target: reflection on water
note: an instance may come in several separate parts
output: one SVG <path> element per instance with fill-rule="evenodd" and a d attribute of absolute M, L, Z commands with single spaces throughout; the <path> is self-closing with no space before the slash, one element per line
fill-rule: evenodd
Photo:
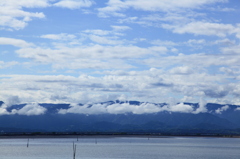
<path fill-rule="evenodd" d="M 27 147 L 28 139 L 0 139 L 0 159 L 5 159 L 69 159 L 73 158 L 73 142 L 77 145 L 76 150 L 76 159 L 141 159 L 182 159 L 240 159 L 240 139 L 236 138 L 214 138 L 192 137 L 188 137 L 152 138 L 128 137 L 106 138 L 95 137 L 91 138 L 87 137 L 83 138 L 77 138 L 29 138 L 29 147 Z"/>

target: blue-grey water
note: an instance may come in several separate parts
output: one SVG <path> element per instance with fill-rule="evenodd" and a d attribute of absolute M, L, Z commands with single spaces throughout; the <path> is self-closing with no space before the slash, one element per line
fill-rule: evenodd
<path fill-rule="evenodd" d="M 96 138 L 83 138 L 79 137 L 77 142 L 77 138 L 29 138 L 29 147 L 27 147 L 27 139 L 0 139 L 0 159 L 73 159 L 73 141 L 77 145 L 76 150 L 76 159 L 240 159 L 240 138 L 227 138 L 193 137 L 171 137 L 161 138 L 129 137 L 103 138 L 98 137 Z"/>

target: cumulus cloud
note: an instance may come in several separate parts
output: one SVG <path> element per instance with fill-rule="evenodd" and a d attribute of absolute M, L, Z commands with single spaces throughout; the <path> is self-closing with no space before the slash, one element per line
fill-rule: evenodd
<path fill-rule="evenodd" d="M 115 37 L 103 37 L 95 35 L 90 35 L 89 38 L 94 42 L 101 44 L 115 45 L 119 44 L 123 44 L 123 42 L 119 40 Z"/>
<path fill-rule="evenodd" d="M 240 56 L 232 54 L 231 51 L 237 51 L 237 49 L 231 50 L 230 46 L 228 51 L 228 49 L 225 49 L 226 53 L 227 54 L 208 54 L 204 53 L 194 54 L 181 54 L 183 53 L 176 55 L 170 55 L 166 57 L 159 57 L 145 59 L 143 62 L 151 67 L 165 67 L 183 65 L 183 64 L 188 66 L 192 68 L 197 68 L 199 67 L 204 68 L 212 66 L 234 66 L 238 65 L 238 60 L 240 60 Z"/>
<path fill-rule="evenodd" d="M 34 45 L 23 40 L 19 39 L 12 38 L 0 37 L 0 45 L 11 45 L 13 46 L 22 48 L 23 47 L 29 47 Z"/>
<path fill-rule="evenodd" d="M 111 26 L 114 30 L 115 31 L 123 31 L 131 29 L 129 26 L 121 26 L 113 25 L 115 26 Z"/>
<path fill-rule="evenodd" d="M 76 35 L 63 33 L 59 34 L 46 34 L 39 37 L 53 40 L 51 44 L 47 46 L 49 47 L 43 46 L 26 46 L 20 49 L 16 50 L 16 52 L 21 58 L 25 58 L 30 59 L 43 64 L 52 64 L 53 69 L 63 69 L 67 68 L 69 69 L 92 68 L 107 69 L 111 68 L 118 69 L 124 69 L 135 68 L 128 61 L 132 60 L 141 59 L 147 56 L 159 56 L 160 54 L 164 54 L 168 52 L 168 48 L 160 45 L 153 45 L 146 48 L 144 47 L 140 47 L 135 45 L 131 45 L 132 41 L 121 39 L 125 35 L 123 31 L 129 30 L 131 27 L 123 26 L 116 26 L 111 26 L 113 30 L 86 30 L 82 31 L 80 35 L 74 34 Z M 84 45 L 85 41 L 90 41 L 92 42 L 90 44 Z M 27 42 L 21 41 L 21 45 L 22 43 L 27 44 Z M 16 42 L 20 43 L 20 41 L 15 41 L 14 46 Z"/>
<path fill-rule="evenodd" d="M 204 113 L 208 112 L 208 108 L 207 110 L 206 105 L 207 104 L 205 100 L 204 99 L 200 99 L 199 106 L 194 112 L 194 114 L 203 113 Z"/>
<path fill-rule="evenodd" d="M 201 39 L 197 40 L 195 39 L 191 39 L 187 41 L 186 44 L 190 46 L 196 47 L 196 45 L 202 45 L 206 44 L 206 40 L 205 39 Z"/>
<path fill-rule="evenodd" d="M 13 114 L 25 115 L 29 116 L 34 115 L 43 115 L 47 110 L 47 109 L 41 106 L 37 103 L 32 103 L 28 104 L 22 108 L 18 110 L 15 109 L 13 110 L 12 111 Z"/>
<path fill-rule="evenodd" d="M 168 111 L 173 112 L 189 113 L 191 113 L 193 112 L 193 107 L 189 105 L 182 103 L 176 105 L 170 106 Z"/>
<path fill-rule="evenodd" d="M 156 0 L 147 0 L 149 1 L 141 0 L 127 0 L 123 1 L 119 0 L 109 0 L 106 7 L 102 8 L 99 9 L 99 15 L 102 16 L 108 16 L 112 15 L 119 16 L 125 16 L 119 12 L 125 9 L 133 8 L 137 10 L 150 11 L 154 12 L 155 11 L 163 11 L 167 12 L 170 11 L 174 11 L 182 9 L 188 9 L 197 8 L 202 6 L 205 5 L 220 2 L 228 2 L 225 0 L 197 0 L 193 1 L 189 0 L 181 0 L 177 1 L 171 0 L 160 0 L 162 1 Z"/>
<path fill-rule="evenodd" d="M 162 26 L 163 28 L 172 30 L 174 33 L 183 34 L 188 33 L 196 35 L 203 35 L 214 36 L 225 37 L 228 35 L 234 34 L 236 29 L 236 27 L 230 24 L 213 23 L 197 21 L 195 22 L 191 22 L 187 24 L 182 25 L 178 25 L 164 24 Z"/>
<path fill-rule="evenodd" d="M 240 45 L 233 45 L 235 46 L 225 47 L 224 47 L 221 49 L 224 54 L 229 55 L 239 55 L 240 53 Z"/>
<path fill-rule="evenodd" d="M 240 109 L 240 107 L 238 107 L 234 110 L 239 111 Z"/>
<path fill-rule="evenodd" d="M 238 71 L 234 71 L 233 69 L 224 67 L 222 67 L 219 69 L 222 73 L 223 72 L 229 75 L 234 75 L 235 73 L 238 74 Z"/>
<path fill-rule="evenodd" d="M 7 109 L 13 105 L 18 104 L 20 104 L 20 100 L 18 96 L 10 95 L 3 94 L 5 95 L 0 95 L 1 99 L 5 101 L 4 102 L 0 107 L 0 115 L 9 115 L 14 114 L 13 112 L 9 112 Z"/>
<path fill-rule="evenodd" d="M 4 103 L 7 107 L 9 107 L 16 104 L 20 104 L 21 101 L 20 100 L 18 96 L 10 95 L 3 95 Z"/>
<path fill-rule="evenodd" d="M 170 70 L 170 73 L 177 74 L 181 74 L 188 75 L 194 72 L 190 67 L 186 66 L 179 66 L 181 67 L 176 67 Z"/>
<path fill-rule="evenodd" d="M 131 42 L 124 39 L 121 39 L 120 41 L 120 37 L 123 37 L 125 35 L 124 31 L 131 29 L 130 27 L 126 26 L 118 26 L 114 25 L 116 26 L 111 26 L 112 28 L 112 30 L 99 30 L 101 29 L 93 30 L 85 30 L 81 33 L 86 37 L 84 38 L 88 38 L 93 42 L 99 44 L 116 45 L 123 45 L 123 44 Z"/>
<path fill-rule="evenodd" d="M 80 114 L 98 114 L 107 113 L 105 106 L 107 105 L 101 104 L 95 104 L 90 107 L 88 104 L 86 104 L 82 106 L 81 106 L 77 104 L 71 104 L 69 109 L 60 109 L 58 113 L 61 114 L 71 113 Z"/>
<path fill-rule="evenodd" d="M 95 3 L 91 0 L 62 0 L 58 2 L 53 4 L 54 6 L 59 7 L 72 9 L 76 9 L 84 7 L 89 7 L 93 5 Z"/>
<path fill-rule="evenodd" d="M 13 105 L 15 104 L 19 104 L 19 102 L 17 101 L 10 101 L 12 102 L 7 101 L 7 102 L 1 105 L 0 108 L 0 115 L 16 115 L 14 114 L 23 115 L 31 116 L 34 115 L 41 115 L 46 114 L 44 113 L 48 110 L 47 109 L 43 107 L 36 103 L 31 103 L 27 104 L 20 109 L 13 109 L 10 111 L 6 110 L 9 108 Z M 13 100 L 17 100 L 19 99 L 15 99 Z M 14 98 L 16 98 L 15 96 Z"/>
<path fill-rule="evenodd" d="M 0 115 L 8 115 L 11 114 L 7 111 L 7 107 L 8 107 L 6 104 L 2 104 L 0 107 Z"/>
<path fill-rule="evenodd" d="M 45 63 L 52 63 L 53 67 L 62 69 L 63 68 L 79 69 L 80 68 L 97 68 L 101 69 L 112 68 L 129 68 L 134 67 L 127 63 L 123 59 L 143 58 L 145 55 L 164 54 L 169 50 L 165 47 L 155 47 L 143 48 L 135 46 L 112 46 L 94 45 L 92 46 L 86 46 L 81 48 L 79 47 L 72 48 L 68 47 L 58 48 L 53 49 L 51 48 L 22 48 L 16 51 L 16 52 L 20 57 L 32 59 L 38 62 Z"/>
<path fill-rule="evenodd" d="M 14 61 L 8 62 L 0 61 L 0 69 L 8 68 L 16 65 L 19 64 L 18 62 Z"/>
<path fill-rule="evenodd" d="M 0 2 L 0 26 L 1 26 L 6 29 L 13 29 L 17 30 L 22 29 L 27 26 L 28 22 L 32 20 L 32 18 L 43 18 L 46 16 L 41 12 L 32 12 L 24 11 L 23 8 L 31 8 L 48 7 L 49 5 L 48 0 L 31 0 L 33 1 L 23 0 L 18 1 L 12 0 L 4 0 Z"/>
<path fill-rule="evenodd" d="M 60 33 L 62 34 L 48 34 L 40 36 L 42 38 L 44 38 L 54 40 L 62 40 L 66 41 L 71 40 L 76 38 L 76 36 L 72 34 Z"/>
<path fill-rule="evenodd" d="M 154 113 L 158 112 L 162 109 L 158 106 L 153 104 L 147 103 L 143 103 L 138 106 L 139 105 L 131 105 L 128 103 L 121 104 L 115 103 L 117 104 L 113 104 L 107 107 L 107 112 L 113 114 L 121 114 L 130 113 L 137 114 Z"/>
<path fill-rule="evenodd" d="M 215 113 L 220 114 L 222 114 L 222 112 L 228 110 L 229 108 L 229 106 L 227 105 L 225 106 L 224 106 L 220 108 L 219 107 L 216 111 L 215 109 Z"/>
<path fill-rule="evenodd" d="M 54 1 L 50 0 L 30 0 L 32 1 L 26 0 L 17 0 L 19 1 L 13 0 L 1 0 L 0 3 L 0 24 L 1 28 L 0 29 L 11 30 L 17 30 L 25 28 L 30 20 L 31 22 L 33 18 L 45 18 L 45 14 L 42 12 L 31 12 L 26 10 L 26 8 L 44 8 L 53 6 L 72 9 L 77 9 L 83 7 L 90 7 L 93 3 L 92 1 L 88 0 L 62 0 L 58 2 L 55 3 Z"/>

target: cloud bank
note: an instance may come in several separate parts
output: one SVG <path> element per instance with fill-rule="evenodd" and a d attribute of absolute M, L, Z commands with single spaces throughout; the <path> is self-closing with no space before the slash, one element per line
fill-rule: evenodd
<path fill-rule="evenodd" d="M 115 103 L 111 104 L 107 103 L 103 104 L 84 104 L 86 105 L 71 104 L 69 109 L 61 109 L 57 112 L 60 114 L 74 113 L 75 114 L 107 114 L 126 114 L 130 113 L 135 114 L 147 114 L 163 112 L 163 111 L 171 113 L 191 113 L 196 114 L 200 113 L 207 112 L 205 106 L 206 105 L 199 106 L 203 108 L 195 110 L 194 106 L 182 103 L 177 104 L 173 105 L 166 105 L 147 103 L 141 103 L 140 105 L 136 105 L 127 102 L 123 103 Z"/>
<path fill-rule="evenodd" d="M 27 104 L 20 109 L 13 109 L 10 111 L 6 110 L 12 106 L 11 104 L 9 107 L 9 103 L 5 104 L 5 103 L 0 106 L 0 115 L 25 115 L 29 116 L 40 115 L 46 114 L 44 113 L 48 110 L 47 109 L 43 107 L 36 103 L 31 103 Z"/>

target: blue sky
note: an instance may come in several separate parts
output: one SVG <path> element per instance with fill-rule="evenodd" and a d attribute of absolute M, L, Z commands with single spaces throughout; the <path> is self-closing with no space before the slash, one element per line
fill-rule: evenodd
<path fill-rule="evenodd" d="M 0 0 L 0 99 L 9 104 L 38 102 L 36 103 L 84 103 L 105 101 L 118 99 L 123 100 L 137 100 L 145 102 L 165 102 L 169 103 L 186 102 L 210 102 L 236 104 L 240 104 L 240 72 L 239 67 L 240 55 L 240 22 L 238 17 L 240 13 L 240 1 L 235 0 L 133 0 L 28 0 Z"/>

